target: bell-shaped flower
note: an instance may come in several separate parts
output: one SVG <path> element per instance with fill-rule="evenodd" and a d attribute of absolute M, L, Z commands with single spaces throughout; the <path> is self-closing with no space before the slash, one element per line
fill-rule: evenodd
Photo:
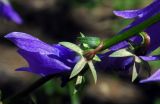
<path fill-rule="evenodd" d="M 43 42 L 37 38 L 34 37 L 28 34 L 20 32 L 13 32 L 8 34 L 4 37 L 6 38 L 13 42 L 18 48 L 18 53 L 28 62 L 29 66 L 30 67 L 26 67 L 18 68 L 17 71 L 26 71 L 34 73 L 40 75 L 44 76 L 53 74 L 64 73 L 70 73 L 72 69 L 78 60 L 76 56 L 77 56 L 76 53 L 65 47 L 58 44 L 50 45 L 46 43 Z"/>

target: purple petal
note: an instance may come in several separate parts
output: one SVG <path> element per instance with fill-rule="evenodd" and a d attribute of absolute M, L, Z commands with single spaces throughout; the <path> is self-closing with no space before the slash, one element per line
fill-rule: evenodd
<path fill-rule="evenodd" d="M 52 46 L 45 43 L 39 40 L 39 39 L 32 36 L 28 34 L 20 32 L 13 32 L 8 34 L 4 37 L 10 40 L 21 49 L 31 52 L 39 52 L 41 54 L 53 54 L 59 56 L 59 50 L 55 48 L 52 47 Z"/>
<path fill-rule="evenodd" d="M 129 68 L 133 61 L 133 58 L 131 57 L 117 57 L 119 58 L 115 57 L 109 57 L 109 55 L 113 52 L 107 52 L 107 53 L 99 55 L 99 57 L 100 57 L 102 61 L 101 62 L 96 64 L 97 68 L 100 69 L 105 70 L 114 69 L 118 69 L 118 70 L 122 69 L 128 71 Z"/>
<path fill-rule="evenodd" d="M 122 41 L 124 42 L 121 42 L 115 45 L 110 48 L 108 48 L 112 51 L 113 51 L 123 48 L 130 46 L 129 45 L 126 41 Z"/>
<path fill-rule="evenodd" d="M 58 73 L 68 71 L 72 70 L 70 69 L 72 68 L 68 66 L 60 60 L 59 60 L 55 58 L 51 58 L 47 56 L 49 55 L 45 54 L 41 54 L 37 52 L 31 52 L 23 50 L 18 50 L 19 54 L 25 58 L 29 64 L 29 68 L 28 69 L 26 68 L 18 69 L 20 70 L 27 71 L 41 75 L 44 75 L 42 76 L 46 75 Z"/>
<path fill-rule="evenodd" d="M 146 61 L 155 61 L 160 60 L 160 55 L 155 55 L 153 56 L 139 56 L 140 58 Z"/>
<path fill-rule="evenodd" d="M 113 13 L 117 16 L 123 17 L 123 18 L 127 19 L 131 19 L 136 17 L 143 11 L 139 10 L 125 10 L 123 11 L 113 11 Z"/>
<path fill-rule="evenodd" d="M 18 24 L 22 24 L 22 22 L 23 22 L 21 18 L 17 13 L 12 7 L 9 3 L 9 2 L 0 1 L 0 12 L 2 16 L 4 16 L 9 20 L 13 21 Z"/>
<path fill-rule="evenodd" d="M 155 73 L 146 79 L 140 81 L 140 83 L 144 83 L 151 82 L 160 81 L 160 69 L 158 69 Z"/>
<path fill-rule="evenodd" d="M 124 48 L 129 46 L 128 42 L 127 41 L 123 41 L 115 45 L 110 48 L 108 48 L 112 51 L 116 51 L 116 50 Z M 137 45 L 141 44 L 142 38 L 139 36 L 134 36 L 136 37 L 132 37 L 130 40 L 132 41 Z"/>
<path fill-rule="evenodd" d="M 57 58 L 67 65 L 73 67 L 79 59 L 81 57 L 77 56 L 77 54 L 75 52 L 59 44 L 55 44 L 54 46 L 53 44 L 53 48 L 55 48 L 59 50 L 60 50 L 59 53 L 59 58 L 58 56 Z M 47 55 L 50 57 L 53 58 L 57 57 L 54 55 L 54 54 Z"/>

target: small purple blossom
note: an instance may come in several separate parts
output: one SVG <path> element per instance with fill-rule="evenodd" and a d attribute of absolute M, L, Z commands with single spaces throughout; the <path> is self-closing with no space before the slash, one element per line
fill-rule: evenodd
<path fill-rule="evenodd" d="M 18 24 L 22 24 L 22 20 L 18 13 L 13 9 L 11 5 L 8 1 L 9 0 L 0 0 L 0 15 L 3 16 L 9 20 L 10 20 Z"/>
<path fill-rule="evenodd" d="M 122 17 L 126 19 L 136 19 L 124 29 L 120 32 L 123 32 L 143 22 L 147 19 L 155 15 L 156 14 L 160 13 L 160 0 L 154 0 L 151 4 L 146 7 L 142 9 L 136 10 L 130 10 L 118 11 L 114 11 L 114 14 L 118 16 Z M 159 30 L 160 26 L 160 22 L 156 23 L 153 25 L 145 29 L 144 31 L 150 36 L 151 40 L 150 46 L 147 52 L 149 53 L 154 50 L 158 47 L 159 47 L 160 43 L 159 38 L 160 40 L 160 28 Z M 127 42 L 122 42 L 120 46 L 115 45 L 117 46 L 114 47 L 120 47 L 118 48 L 125 47 L 127 44 Z"/>
<path fill-rule="evenodd" d="M 70 72 L 76 63 L 78 59 L 76 56 L 76 53 L 65 47 L 58 44 L 50 45 L 43 42 L 37 38 L 34 37 L 28 34 L 20 32 L 13 32 L 8 34 L 4 37 L 12 41 L 18 48 L 18 53 L 24 58 L 25 58 L 29 65 L 29 67 L 26 67 L 18 68 L 17 71 L 26 71 L 41 75 L 43 76 L 53 74 L 61 73 L 66 72 Z"/>

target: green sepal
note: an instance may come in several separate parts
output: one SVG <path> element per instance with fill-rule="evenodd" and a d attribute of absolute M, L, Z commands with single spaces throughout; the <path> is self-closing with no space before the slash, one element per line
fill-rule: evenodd
<path fill-rule="evenodd" d="M 135 79 L 138 77 L 137 69 L 137 65 L 136 64 L 138 63 L 134 62 L 132 72 L 132 82 L 136 80 Z"/>
<path fill-rule="evenodd" d="M 121 49 L 119 50 L 114 52 L 110 55 L 108 56 L 113 57 L 124 57 L 133 56 L 135 55 L 125 49 Z"/>
<path fill-rule="evenodd" d="M 100 38 L 96 37 L 79 37 L 77 38 L 79 42 L 83 44 L 83 43 L 88 44 L 88 46 L 91 48 L 95 48 L 99 46 L 97 45 L 99 45 L 101 41 Z"/>
<path fill-rule="evenodd" d="M 95 61 L 100 62 L 101 60 L 96 54 L 93 59 Z"/>
<path fill-rule="evenodd" d="M 73 93 L 75 94 L 80 90 L 82 89 L 84 84 L 85 80 L 84 76 L 80 75 L 78 75 L 76 81 L 74 91 Z"/>
<path fill-rule="evenodd" d="M 72 78 L 79 74 L 85 66 L 87 62 L 85 58 L 83 57 L 81 57 L 81 58 L 74 67 L 70 75 L 70 78 Z"/>
<path fill-rule="evenodd" d="M 140 63 L 143 61 L 137 56 L 134 56 L 134 58 L 135 62 Z"/>
<path fill-rule="evenodd" d="M 96 70 L 92 61 L 88 61 L 88 64 L 90 69 L 92 73 L 93 79 L 94 77 L 94 81 L 96 84 L 97 80 L 97 75 Z"/>
<path fill-rule="evenodd" d="M 81 55 L 83 55 L 83 50 L 77 45 L 70 42 L 60 42 L 58 43 L 72 50 Z"/>

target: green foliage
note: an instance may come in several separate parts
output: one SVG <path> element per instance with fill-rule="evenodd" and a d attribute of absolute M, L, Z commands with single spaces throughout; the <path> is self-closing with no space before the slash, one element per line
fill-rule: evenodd
<path fill-rule="evenodd" d="M 97 82 L 97 75 L 96 70 L 94 66 L 92 61 L 89 61 L 88 64 L 90 69 L 92 73 L 93 78 L 95 83 Z"/>
<path fill-rule="evenodd" d="M 74 67 L 71 73 L 70 78 L 72 78 L 76 76 L 76 75 L 80 73 L 85 66 L 87 62 L 85 58 L 83 57 L 81 57 L 81 58 Z"/>
<path fill-rule="evenodd" d="M 137 68 L 137 64 L 138 63 L 134 62 L 132 72 L 132 82 L 138 77 Z"/>
<path fill-rule="evenodd" d="M 58 43 L 74 51 L 80 55 L 83 55 L 83 51 L 78 45 L 68 42 L 60 42 Z"/>
<path fill-rule="evenodd" d="M 113 57 L 126 57 L 133 56 L 135 55 L 125 49 L 121 49 L 119 50 L 114 52 L 110 55 L 108 56 Z"/>

